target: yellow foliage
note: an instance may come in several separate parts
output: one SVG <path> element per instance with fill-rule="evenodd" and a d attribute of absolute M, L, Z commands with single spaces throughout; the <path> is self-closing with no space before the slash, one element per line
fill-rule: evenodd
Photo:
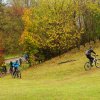
<path fill-rule="evenodd" d="M 48 48 L 53 52 L 55 52 L 56 49 L 60 49 L 62 52 L 62 48 L 65 49 L 67 48 L 68 49 L 77 45 L 76 42 L 80 43 L 81 38 L 84 33 L 84 21 L 82 7 L 85 5 L 80 6 L 81 2 L 78 0 L 75 2 L 66 2 L 68 1 L 62 2 L 64 1 L 60 0 L 60 2 L 50 0 L 49 3 L 45 0 L 43 1 L 41 1 L 38 6 L 31 8 L 30 8 L 24 10 L 24 14 L 22 18 L 24 22 L 25 29 L 23 33 L 21 38 L 23 41 L 27 40 L 30 44 L 34 44 L 37 48 Z M 96 8 L 94 4 L 94 9 Z"/>
<path fill-rule="evenodd" d="M 24 11 L 24 16 L 23 14 L 22 19 L 24 22 L 25 28 L 28 29 L 26 28 L 32 25 L 31 19 L 32 13 L 31 9 L 29 9 L 25 8 Z"/>

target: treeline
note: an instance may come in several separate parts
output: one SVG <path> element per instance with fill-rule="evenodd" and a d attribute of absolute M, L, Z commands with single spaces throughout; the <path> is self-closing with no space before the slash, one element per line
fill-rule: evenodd
<path fill-rule="evenodd" d="M 0 3 L 0 44 L 2 41 L 2 48 L 6 49 L 5 50 L 5 53 L 9 54 L 8 53 L 12 54 L 15 53 L 19 53 L 19 52 L 21 48 L 19 44 L 19 40 L 22 33 L 24 27 L 23 26 L 22 17 L 23 11 L 21 10 L 24 10 L 20 7 L 15 6 L 17 5 L 8 6 L 7 4 L 4 4 Z"/>
<path fill-rule="evenodd" d="M 98 0 L 11 0 L 11 5 L 6 5 L 0 4 L 0 37 L 2 37 L 2 42 L 5 49 L 8 53 L 16 52 L 20 53 L 19 52 L 23 50 L 27 53 L 29 54 L 30 58 L 33 62 L 33 57 L 34 59 L 35 60 L 42 61 L 47 60 L 58 55 L 60 55 L 65 52 L 66 52 L 71 49 L 76 47 L 80 48 L 80 45 L 84 45 L 84 47 L 87 42 L 94 41 L 94 44 L 97 39 L 100 39 L 100 1 Z"/>
<path fill-rule="evenodd" d="M 7 4 L 0 2 L 0 43 L 2 44 L 2 48 L 6 49 L 5 50 L 5 53 L 8 54 L 14 54 L 18 53 L 18 54 L 23 52 L 23 48 L 24 47 L 20 46 L 20 40 L 19 42 L 22 33 L 24 29 L 24 26 L 22 18 L 24 8 L 30 7 L 31 6 L 35 4 L 35 0 L 7 0 L 8 2 Z M 0 47 L 1 49 L 1 45 Z"/>
<path fill-rule="evenodd" d="M 29 8 L 24 9 L 24 14 L 22 18 L 24 22 L 24 30 L 21 37 L 21 43 L 24 47 L 24 48 L 32 57 L 32 59 L 34 55 L 35 59 L 42 60 L 46 60 L 58 55 L 59 55 L 71 49 L 76 47 L 80 48 L 80 45 L 84 45 L 85 47 L 85 43 L 90 42 L 91 40 L 95 42 L 97 40 L 95 39 L 100 39 L 100 4 L 99 0 L 38 0 L 36 4 L 37 5 L 32 6 Z"/>

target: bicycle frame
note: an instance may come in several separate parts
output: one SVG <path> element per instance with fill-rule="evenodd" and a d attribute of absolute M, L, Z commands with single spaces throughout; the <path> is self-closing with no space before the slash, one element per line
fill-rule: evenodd
<path fill-rule="evenodd" d="M 92 65 L 91 66 L 91 61 L 89 60 L 90 61 L 86 62 L 84 66 L 85 70 L 90 70 L 92 66 L 97 66 L 95 67 L 100 68 L 100 59 L 97 59 L 97 56 L 99 55 L 94 55 L 93 59 L 94 58 Z"/>

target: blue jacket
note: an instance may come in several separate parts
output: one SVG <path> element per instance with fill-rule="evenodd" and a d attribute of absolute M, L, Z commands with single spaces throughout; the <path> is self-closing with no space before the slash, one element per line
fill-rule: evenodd
<path fill-rule="evenodd" d="M 14 68 L 18 68 L 20 66 L 19 63 L 14 62 L 13 65 Z"/>

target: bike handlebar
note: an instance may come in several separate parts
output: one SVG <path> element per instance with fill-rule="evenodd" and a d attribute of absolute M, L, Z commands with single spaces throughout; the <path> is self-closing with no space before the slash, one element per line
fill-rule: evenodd
<path fill-rule="evenodd" d="M 98 55 L 92 55 L 95 56 L 100 56 Z"/>

